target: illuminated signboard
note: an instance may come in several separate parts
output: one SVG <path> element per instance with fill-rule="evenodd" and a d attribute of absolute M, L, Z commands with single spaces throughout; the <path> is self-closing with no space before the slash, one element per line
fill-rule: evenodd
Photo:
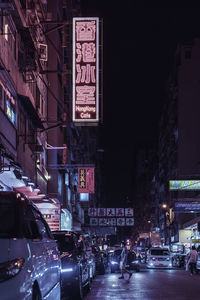
<path fill-rule="evenodd" d="M 94 193 L 94 168 L 88 168 L 84 167 L 86 168 L 79 168 L 78 171 L 79 190 L 79 193 L 90 193 L 88 194 Z"/>
<path fill-rule="evenodd" d="M 103 216 L 112 217 L 116 216 L 119 217 L 123 216 L 128 217 L 132 217 L 134 216 L 134 212 L 133 208 L 88 208 L 88 216 L 93 216 L 105 217 Z"/>
<path fill-rule="evenodd" d="M 66 209 L 62 209 L 61 214 L 61 230 L 64 230 L 71 231 L 72 227 L 72 216 L 70 212 Z"/>
<path fill-rule="evenodd" d="M 90 226 L 133 226 L 134 224 L 134 216 L 133 218 L 134 213 L 134 209 L 132 208 L 95 208 L 91 207 L 89 208 L 88 209 L 88 215 L 90 218 Z"/>
<path fill-rule="evenodd" d="M 122 226 L 126 227 L 129 226 L 134 226 L 134 218 L 97 218 L 91 217 L 90 220 L 90 226 Z"/>
<path fill-rule="evenodd" d="M 172 190 L 200 190 L 200 180 L 170 180 L 169 183 L 169 189 Z"/>
<path fill-rule="evenodd" d="M 199 213 L 200 211 L 200 202 L 189 202 L 184 201 L 180 202 L 175 202 L 174 207 L 174 211 L 179 212 L 188 212 L 188 213 L 192 212 Z"/>
<path fill-rule="evenodd" d="M 89 200 L 89 194 L 87 193 L 81 193 L 79 194 L 80 196 L 80 202 L 88 202 Z"/>
<path fill-rule="evenodd" d="M 99 120 L 99 18 L 73 18 L 73 122 L 78 123 L 97 123 Z"/>
<path fill-rule="evenodd" d="M 49 226 L 52 231 L 59 230 L 60 230 L 60 217 L 61 211 L 60 204 L 46 203 L 35 203 L 38 208 L 43 215 L 47 222 Z"/>

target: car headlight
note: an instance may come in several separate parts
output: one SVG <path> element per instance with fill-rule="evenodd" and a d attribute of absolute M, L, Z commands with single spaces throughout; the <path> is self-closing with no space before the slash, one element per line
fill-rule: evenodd
<path fill-rule="evenodd" d="M 111 261 L 112 266 L 113 265 L 117 264 L 119 263 L 115 261 Z"/>
<path fill-rule="evenodd" d="M 155 261 L 155 258 L 153 257 L 152 256 L 151 260 Z"/>
<path fill-rule="evenodd" d="M 171 258 L 167 258 L 167 261 L 171 260 L 169 259 Z"/>
<path fill-rule="evenodd" d="M 22 268 L 24 263 L 24 259 L 23 258 L 19 258 L 17 259 L 13 259 L 15 260 L 5 262 L 0 264 L 0 282 L 10 279 L 14 277 L 20 272 Z"/>
<path fill-rule="evenodd" d="M 133 261 L 131 262 L 137 264 L 140 262 L 137 260 Z"/>

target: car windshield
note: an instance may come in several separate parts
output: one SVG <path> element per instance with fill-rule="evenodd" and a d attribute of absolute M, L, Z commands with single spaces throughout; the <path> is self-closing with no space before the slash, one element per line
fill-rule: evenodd
<path fill-rule="evenodd" d="M 151 255 L 157 255 L 164 256 L 169 255 L 169 251 L 166 249 L 167 250 L 163 249 L 152 249 L 151 251 Z"/>
<path fill-rule="evenodd" d="M 75 244 L 72 236 L 70 235 L 64 235 L 54 234 L 54 238 L 57 240 L 58 246 L 60 252 L 71 252 L 76 249 L 76 245 Z"/>
<path fill-rule="evenodd" d="M 113 255 L 116 256 L 120 256 L 122 251 L 122 249 L 117 249 L 119 250 L 115 250 Z"/>
<path fill-rule="evenodd" d="M 16 238 L 20 236 L 20 208 L 16 201 L 15 194 L 11 195 L 7 194 L 1 194 L 0 197 L 0 238 Z"/>
<path fill-rule="evenodd" d="M 136 254 L 133 252 L 129 251 L 128 254 L 128 260 L 130 260 L 131 261 L 136 260 Z"/>

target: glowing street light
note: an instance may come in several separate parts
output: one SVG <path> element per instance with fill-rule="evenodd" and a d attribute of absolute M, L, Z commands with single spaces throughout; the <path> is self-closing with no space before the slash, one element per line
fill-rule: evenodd
<path fill-rule="evenodd" d="M 162 208 L 166 209 L 167 208 L 167 204 L 162 204 Z"/>

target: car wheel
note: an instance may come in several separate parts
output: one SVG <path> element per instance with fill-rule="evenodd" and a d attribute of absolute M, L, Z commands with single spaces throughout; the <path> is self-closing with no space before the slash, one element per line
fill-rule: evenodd
<path fill-rule="evenodd" d="M 111 273 L 114 273 L 115 272 L 113 268 L 111 268 Z"/>
<path fill-rule="evenodd" d="M 88 278 L 88 282 L 86 286 L 86 291 L 89 292 L 90 292 L 91 288 L 91 280 L 89 275 Z"/>
<path fill-rule="evenodd" d="M 140 269 L 138 268 L 137 267 L 136 272 L 140 272 Z"/>
<path fill-rule="evenodd" d="M 100 275 L 104 275 L 105 273 L 105 267 L 103 263 L 102 262 L 99 266 L 98 273 Z"/>
<path fill-rule="evenodd" d="M 32 296 L 32 300 L 42 300 L 41 294 L 38 286 L 34 286 L 33 289 Z"/>
<path fill-rule="evenodd" d="M 73 296 L 72 299 L 82 300 L 83 298 L 83 291 L 82 282 L 80 278 L 79 279 L 77 283 L 73 288 L 72 295 Z"/>

